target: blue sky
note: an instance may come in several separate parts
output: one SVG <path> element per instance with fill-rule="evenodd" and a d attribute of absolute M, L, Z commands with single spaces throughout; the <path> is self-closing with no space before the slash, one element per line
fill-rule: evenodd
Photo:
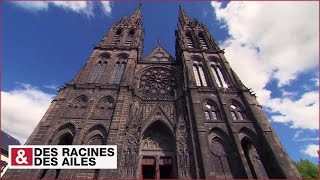
<path fill-rule="evenodd" d="M 319 92 L 319 9 L 318 2 L 232 2 L 228 3 L 192 2 L 142 3 L 143 22 L 145 30 L 144 55 L 153 50 L 159 38 L 163 46 L 171 55 L 175 56 L 175 39 L 174 32 L 177 27 L 178 7 L 180 3 L 190 17 L 198 18 L 201 22 L 205 23 L 216 40 L 226 51 L 226 56 L 232 67 L 245 84 L 257 93 L 258 99 L 266 111 L 268 117 L 286 150 L 292 159 L 306 158 L 318 164 L 317 152 L 319 141 Z M 97 44 L 115 20 L 119 20 L 123 16 L 129 16 L 139 3 L 111 2 L 97 3 L 85 2 L 39 2 L 2 2 L 2 129 L 24 142 L 44 113 L 56 93 L 56 89 L 71 80 L 90 55 L 93 49 L 93 45 Z"/>

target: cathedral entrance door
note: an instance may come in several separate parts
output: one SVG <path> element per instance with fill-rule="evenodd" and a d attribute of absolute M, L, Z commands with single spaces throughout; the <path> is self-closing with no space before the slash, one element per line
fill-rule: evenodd
<path fill-rule="evenodd" d="M 174 178 L 173 167 L 172 161 L 171 157 L 143 157 L 141 162 L 142 178 L 145 179 L 169 179 Z"/>
<path fill-rule="evenodd" d="M 172 160 L 170 157 L 160 157 L 159 162 L 159 178 L 162 179 L 168 179 L 173 178 L 173 169 L 172 171 L 173 167 Z"/>
<path fill-rule="evenodd" d="M 147 129 L 142 138 L 140 148 L 140 177 L 144 179 L 168 179 L 176 177 L 175 158 L 175 142 L 172 134 L 168 127 L 161 123 L 157 122 L 152 125 Z"/>
<path fill-rule="evenodd" d="M 142 174 L 142 178 L 145 179 L 155 179 L 157 177 L 156 172 L 156 162 L 154 158 L 150 157 L 145 157 L 144 159 L 143 157 L 141 164 Z"/>

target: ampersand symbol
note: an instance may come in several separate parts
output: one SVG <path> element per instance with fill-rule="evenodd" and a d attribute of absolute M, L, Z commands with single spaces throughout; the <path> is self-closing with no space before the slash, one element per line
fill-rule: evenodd
<path fill-rule="evenodd" d="M 25 153 L 25 151 L 21 149 L 17 151 L 17 155 L 16 159 L 15 159 L 17 164 L 28 164 L 27 159 L 27 157 L 24 157 Z"/>

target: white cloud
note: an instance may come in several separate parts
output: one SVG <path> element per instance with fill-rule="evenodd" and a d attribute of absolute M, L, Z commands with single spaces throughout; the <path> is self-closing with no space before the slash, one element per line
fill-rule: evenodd
<path fill-rule="evenodd" d="M 294 135 L 293 140 L 298 139 L 296 138 L 300 137 L 300 135 L 304 132 L 302 130 L 298 130 Z"/>
<path fill-rule="evenodd" d="M 57 90 L 60 88 L 58 86 L 53 84 L 48 84 L 50 85 L 45 85 L 42 87 L 53 90 Z"/>
<path fill-rule="evenodd" d="M 311 156 L 309 157 L 313 157 L 317 158 L 318 157 L 319 145 L 315 144 L 308 144 L 306 148 L 300 151 L 301 152 L 305 154 Z"/>
<path fill-rule="evenodd" d="M 295 92 L 289 92 L 282 89 L 284 85 L 290 85 L 291 81 L 296 79 L 303 72 L 311 72 L 318 68 L 319 64 L 319 29 L 318 2 L 248 2 L 230 1 L 225 8 L 220 8 L 221 3 L 217 2 L 210 3 L 215 10 L 217 19 L 225 22 L 230 37 L 221 46 L 227 50 L 225 54 L 231 66 L 239 76 L 246 86 L 251 88 L 257 93 L 258 101 L 273 113 L 278 113 L 272 116 L 273 121 L 289 124 L 293 128 L 317 129 L 319 126 L 319 106 L 318 91 L 314 91 L 304 92 L 299 100 L 292 100 L 293 95 L 299 95 Z M 271 91 L 265 88 L 267 84 L 271 79 L 276 79 L 281 92 L 284 97 L 280 98 L 271 98 Z M 309 85 L 313 86 L 320 81 L 314 81 L 306 82 L 300 86 Z M 251 78 L 253 73 L 256 78 Z M 319 79 L 318 74 L 315 78 Z M 251 67 L 250 69 L 243 67 Z"/>
<path fill-rule="evenodd" d="M 299 142 L 306 141 L 319 141 L 319 137 L 315 137 L 311 138 L 312 137 L 308 137 L 306 138 L 296 139 L 295 141 Z"/>
<path fill-rule="evenodd" d="M 17 1 L 13 3 L 18 6 L 26 9 L 32 11 L 38 11 L 47 10 L 48 8 L 48 2 L 42 1 L 32 1 L 34 2 L 26 1 Z"/>
<path fill-rule="evenodd" d="M 111 16 L 111 12 L 112 8 L 111 7 L 111 3 L 108 1 L 101 1 L 102 9 L 105 14 L 109 16 L 110 14 Z"/>
<path fill-rule="evenodd" d="M 84 14 L 88 16 L 92 16 L 94 14 L 93 12 L 94 8 L 93 7 L 94 3 L 89 1 L 17 1 L 12 3 L 22 8 L 32 11 L 41 11 L 48 10 L 50 6 L 53 6 L 58 7 L 63 9 L 81 14 Z M 101 6 L 103 11 L 107 16 L 111 15 L 111 11 L 112 9 L 109 1 L 101 1 L 97 3 L 94 4 L 100 6 Z"/>
<path fill-rule="evenodd" d="M 27 139 L 30 135 L 48 108 L 54 96 L 54 95 L 43 92 L 37 88 L 32 86 L 28 84 L 21 84 L 21 87 L 7 92 L 1 90 L 1 121 L 2 129 L 6 132 L 19 140 L 23 144 Z"/>
<path fill-rule="evenodd" d="M 70 10 L 78 13 L 82 13 L 88 15 L 88 16 L 92 16 L 93 14 L 93 6 L 91 2 L 83 1 L 53 1 L 48 3 L 58 7 L 62 8 L 66 10 Z"/>
<path fill-rule="evenodd" d="M 318 10 L 319 12 L 318 2 L 243 2 L 230 1 L 225 9 L 220 9 L 220 3 L 212 1 L 212 5 L 215 9 L 217 18 L 226 22 L 228 26 L 229 32 L 233 39 L 231 40 L 248 46 L 243 48 L 253 48 L 258 47 L 261 51 L 256 53 L 260 55 L 258 60 L 264 62 L 267 68 L 274 72 L 273 77 L 279 80 L 279 86 L 287 84 L 296 77 L 299 73 L 312 68 L 317 67 L 319 50 L 319 21 Z"/>
<path fill-rule="evenodd" d="M 299 142 L 306 141 L 319 141 L 319 137 L 307 137 L 301 138 L 301 134 L 303 134 L 303 130 L 298 130 L 294 135 L 293 139 L 291 140 Z"/>
<path fill-rule="evenodd" d="M 313 81 L 315 86 L 319 86 L 319 73 L 318 76 L 315 78 L 311 79 L 311 81 Z"/>
<path fill-rule="evenodd" d="M 296 92 L 290 92 L 283 89 L 280 89 L 281 92 L 283 97 L 293 98 L 297 96 L 299 94 Z"/>
<path fill-rule="evenodd" d="M 266 105 L 269 109 L 270 108 L 272 113 L 279 113 L 276 115 L 272 115 L 271 118 L 274 122 L 287 123 L 291 125 L 289 126 L 293 128 L 314 129 L 318 129 L 319 125 L 319 113 L 318 115 L 319 109 L 319 94 L 317 90 L 312 92 L 308 92 L 304 94 L 301 98 L 295 101 L 288 98 L 275 98 L 267 100 Z"/>

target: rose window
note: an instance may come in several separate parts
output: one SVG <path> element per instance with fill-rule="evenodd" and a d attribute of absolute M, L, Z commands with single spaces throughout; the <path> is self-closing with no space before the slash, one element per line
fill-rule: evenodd
<path fill-rule="evenodd" d="M 174 76 L 167 70 L 158 68 L 159 69 L 151 69 L 146 72 L 141 76 L 140 83 L 140 87 L 143 88 L 144 93 L 151 94 L 169 95 L 173 95 L 174 91 L 174 89 L 176 86 L 176 81 Z"/>

